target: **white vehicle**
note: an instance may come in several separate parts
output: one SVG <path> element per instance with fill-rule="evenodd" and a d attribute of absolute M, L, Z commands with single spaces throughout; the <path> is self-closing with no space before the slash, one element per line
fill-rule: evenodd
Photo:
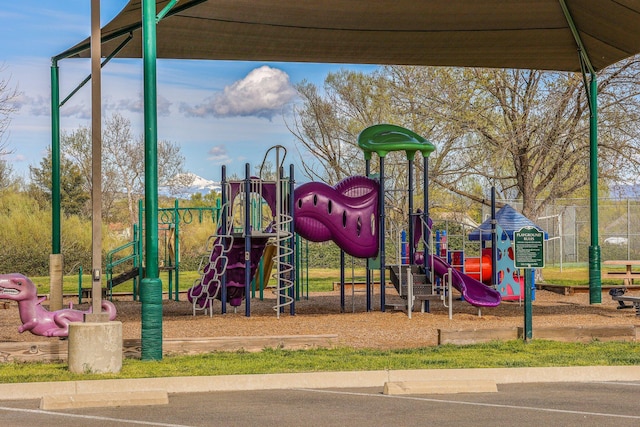
<path fill-rule="evenodd" d="M 625 245 L 628 243 L 628 239 L 624 237 L 609 237 L 604 240 L 604 244 L 605 243 L 613 245 Z"/>

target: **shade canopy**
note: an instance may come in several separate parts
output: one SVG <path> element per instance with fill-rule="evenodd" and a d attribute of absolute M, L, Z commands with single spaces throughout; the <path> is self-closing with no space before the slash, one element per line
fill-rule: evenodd
<path fill-rule="evenodd" d="M 513 239 L 513 234 L 524 227 L 532 227 L 544 233 L 544 239 L 548 240 L 548 233 L 526 217 L 515 210 L 514 208 L 507 204 L 496 213 L 496 219 L 497 223 L 512 241 Z M 491 219 L 487 219 L 475 230 L 468 235 L 469 240 L 476 241 L 480 240 L 481 237 L 483 241 L 492 240 L 492 228 Z"/>
<path fill-rule="evenodd" d="M 379 64 L 516 68 L 569 71 L 580 71 L 579 50 L 583 52 L 593 71 L 598 70 L 640 52 L 640 0 L 379 0 L 357 1 L 335 0 L 182 0 L 175 5 L 157 27 L 157 58 Z M 131 34 L 132 38 L 118 54 L 119 58 L 140 58 L 142 54 L 141 0 L 131 0 L 115 18 L 103 28 L 103 54 L 108 55 Z M 55 57 L 90 57 L 89 38 Z M 157 0 L 157 11 L 161 12 L 170 1 Z"/>

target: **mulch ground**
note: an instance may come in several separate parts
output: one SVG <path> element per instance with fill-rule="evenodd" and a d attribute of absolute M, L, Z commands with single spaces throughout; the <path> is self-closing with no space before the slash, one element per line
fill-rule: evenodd
<path fill-rule="evenodd" d="M 200 312 L 194 316 L 189 302 L 182 296 L 182 301 L 163 300 L 163 338 L 192 338 L 336 334 L 338 345 L 359 348 L 393 349 L 437 345 L 438 329 L 452 330 L 491 329 L 522 327 L 524 323 L 524 306 L 518 302 L 504 301 L 498 307 L 479 310 L 465 302 L 455 300 L 453 306 L 453 318 L 449 320 L 447 308 L 440 302 L 432 302 L 430 313 L 413 312 L 410 320 L 405 312 L 389 310 L 381 312 L 378 292 L 373 295 L 374 311 L 367 312 L 364 292 L 353 292 L 349 288 L 346 293 L 345 312 L 341 312 L 339 292 L 317 293 L 296 302 L 296 316 L 291 316 L 288 311 L 277 318 L 274 308 L 275 297 L 268 291 L 263 301 L 252 299 L 250 303 L 251 316 L 246 318 L 244 304 L 235 310 L 229 306 L 226 314 L 221 316 L 219 301 L 211 317 Z M 590 305 L 588 293 L 564 295 L 538 289 L 533 305 L 533 328 L 551 326 L 589 326 L 640 325 L 640 319 L 633 310 L 617 310 L 618 304 L 603 290 L 602 304 Z M 141 304 L 123 296 L 113 299 L 119 313 L 117 319 L 123 323 L 123 338 L 141 338 Z M 5 309 L 0 308 L 0 342 L 37 341 L 51 339 L 17 332 L 20 322 L 17 305 L 13 302 Z M 387 303 L 401 302 L 394 289 L 388 289 L 386 297 Z M 65 301 L 74 303 L 74 308 L 87 308 L 89 304 L 75 305 L 77 297 Z"/>

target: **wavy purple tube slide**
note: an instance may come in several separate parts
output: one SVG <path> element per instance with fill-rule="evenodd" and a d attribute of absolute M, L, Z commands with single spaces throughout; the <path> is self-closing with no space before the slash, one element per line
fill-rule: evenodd
<path fill-rule="evenodd" d="M 294 213 L 295 229 L 301 236 L 310 241 L 319 242 L 331 240 L 347 253 L 355 257 L 362 258 L 373 257 L 377 255 L 379 246 L 377 233 L 379 185 L 377 181 L 363 176 L 353 176 L 345 179 L 333 187 L 319 182 L 312 182 L 301 185 L 294 193 L 295 202 Z"/>

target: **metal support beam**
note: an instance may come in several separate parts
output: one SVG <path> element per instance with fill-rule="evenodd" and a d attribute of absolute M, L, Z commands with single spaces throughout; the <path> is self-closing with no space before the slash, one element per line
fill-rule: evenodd
<path fill-rule="evenodd" d="M 597 91 L 597 76 L 592 72 L 590 84 L 590 97 L 589 101 L 590 109 L 590 211 L 591 241 L 589 249 L 589 288 L 590 304 L 600 304 L 602 299 L 601 274 L 601 253 L 599 243 L 599 235 L 598 230 L 599 226 L 598 211 L 598 146 Z"/>
<path fill-rule="evenodd" d="M 102 310 L 102 275 L 101 271 L 102 261 L 102 195 L 101 126 L 102 115 L 101 110 L 101 45 L 100 36 L 101 32 L 100 19 L 100 0 L 92 0 L 91 13 L 91 77 L 92 83 L 91 87 L 92 117 L 91 123 L 92 147 L 92 189 L 91 193 L 92 207 L 92 317 L 97 321 Z"/>
<path fill-rule="evenodd" d="M 180 0 L 171 0 L 162 10 L 157 16 L 156 19 L 156 23 L 159 23 L 171 10 L 179 1 Z"/>
<path fill-rule="evenodd" d="M 250 318 L 251 311 L 250 307 L 251 273 L 251 236 L 252 232 L 251 227 L 251 171 L 249 163 L 245 163 L 244 196 L 244 249 L 245 271 L 245 316 Z M 279 272 L 279 267 L 280 253 L 278 253 L 278 262 L 276 268 Z"/>
<path fill-rule="evenodd" d="M 366 311 L 368 312 L 372 311 L 372 304 L 371 279 L 372 273 L 371 269 L 370 258 L 366 258 Z M 365 157 L 365 176 L 370 177 L 370 157 Z"/>
<path fill-rule="evenodd" d="M 156 0 L 143 0 L 142 5 L 143 39 L 143 63 L 144 115 L 145 185 L 145 275 L 141 282 L 140 296 L 142 304 L 141 317 L 141 359 L 146 360 L 162 360 L 162 283 L 159 277 L 158 256 L 158 188 L 157 165 L 157 78 L 156 61 L 157 57 L 156 48 Z"/>
<path fill-rule="evenodd" d="M 51 154 L 52 158 L 52 240 L 52 254 L 61 254 L 61 213 L 60 190 L 60 125 L 59 80 L 59 68 L 56 60 L 52 60 L 51 71 L 51 114 L 52 150 Z"/>
<path fill-rule="evenodd" d="M 380 243 L 379 247 L 380 273 L 380 308 L 381 312 L 385 312 L 386 308 L 385 293 L 386 287 L 386 283 L 385 247 L 385 189 L 384 156 L 379 156 L 379 184 L 380 188 L 379 197 L 379 238 Z"/>
<path fill-rule="evenodd" d="M 414 194 L 414 185 L 413 181 L 414 169 L 414 152 L 411 156 L 407 155 L 408 159 L 408 243 L 408 264 L 413 265 L 415 260 L 414 254 L 415 250 L 413 244 L 415 231 L 413 218 L 414 210 L 414 202 L 413 198 Z M 400 260 L 400 264 L 402 264 L 402 260 Z"/>
<path fill-rule="evenodd" d="M 104 61 L 101 63 L 100 68 L 102 68 L 125 47 L 128 42 L 133 39 L 133 33 L 129 33 L 129 35 L 110 55 L 106 57 Z M 63 101 L 59 103 L 60 108 L 81 89 L 87 83 L 91 80 L 91 73 L 79 84 L 76 87 L 67 97 L 65 97 Z"/>
<path fill-rule="evenodd" d="M 600 304 L 602 299 L 601 292 L 601 256 L 598 233 L 598 164 L 597 135 L 598 131 L 597 114 L 597 79 L 595 71 L 580 36 L 570 11 L 567 6 L 565 0 L 559 0 L 559 2 L 577 46 L 585 87 L 587 93 L 590 110 L 590 209 L 591 216 L 590 221 L 591 242 L 589 249 L 589 291 L 591 304 Z M 590 82 L 587 87 L 587 72 L 590 76 Z"/>

